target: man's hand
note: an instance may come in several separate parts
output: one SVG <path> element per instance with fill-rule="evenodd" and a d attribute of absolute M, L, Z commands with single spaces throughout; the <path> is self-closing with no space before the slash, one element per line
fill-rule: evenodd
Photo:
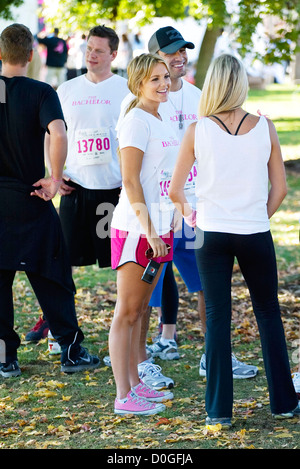
<path fill-rule="evenodd" d="M 54 180 L 50 177 L 46 178 L 43 178 L 32 185 L 35 187 L 37 187 L 37 189 L 33 191 L 30 195 L 35 196 L 37 196 L 46 201 L 48 201 L 54 198 L 57 193 L 59 188 L 62 183 L 62 181 L 56 181 Z"/>
<path fill-rule="evenodd" d="M 171 224 L 171 228 L 174 233 L 181 230 L 182 228 L 182 214 L 178 211 L 180 210 L 175 209 L 174 212 L 173 218 Z"/>
<path fill-rule="evenodd" d="M 58 191 L 61 196 L 65 196 L 68 195 L 76 189 L 65 183 L 65 181 L 67 181 L 70 179 L 64 176 L 63 175 L 63 180 L 60 186 Z"/>

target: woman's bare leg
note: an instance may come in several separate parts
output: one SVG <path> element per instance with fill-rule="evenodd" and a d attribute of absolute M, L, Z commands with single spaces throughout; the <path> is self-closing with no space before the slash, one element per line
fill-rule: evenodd
<path fill-rule="evenodd" d="M 160 274 L 161 267 L 155 280 L 152 285 L 142 281 L 141 278 L 144 268 L 132 262 L 130 262 L 118 268 L 117 275 L 117 301 L 113 320 L 111 326 L 109 337 L 109 346 L 111 362 L 117 389 L 117 398 L 121 399 L 126 397 L 131 388 L 136 385 L 139 381 L 137 366 L 138 364 L 138 354 L 140 339 L 142 313 L 144 309 L 148 304 L 153 290 Z"/>

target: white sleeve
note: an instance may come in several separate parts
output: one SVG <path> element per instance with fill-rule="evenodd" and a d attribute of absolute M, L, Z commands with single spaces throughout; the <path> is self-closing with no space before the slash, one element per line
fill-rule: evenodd
<path fill-rule="evenodd" d="M 118 120 L 116 127 L 116 131 L 118 132 L 118 128 L 119 129 L 124 118 L 126 114 L 126 110 L 132 99 L 134 99 L 134 95 L 132 93 L 128 93 L 130 94 L 127 94 L 123 100 L 122 100 L 120 108 L 120 112 Z"/>
<path fill-rule="evenodd" d="M 119 147 L 120 149 L 131 146 L 139 149 L 145 152 L 148 142 L 150 134 L 150 130 L 147 121 L 142 120 L 136 117 L 131 117 L 129 112 L 126 116 L 122 122 L 118 131 Z"/>

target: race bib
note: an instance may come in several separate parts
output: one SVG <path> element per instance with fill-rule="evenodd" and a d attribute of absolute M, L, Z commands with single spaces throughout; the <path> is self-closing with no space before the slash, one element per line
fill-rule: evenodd
<path fill-rule="evenodd" d="M 159 173 L 159 178 L 160 200 L 160 210 L 163 211 L 168 211 L 173 209 L 172 204 L 173 206 L 172 202 L 169 197 L 169 187 L 171 182 L 172 172 L 171 170 L 161 170 Z"/>
<path fill-rule="evenodd" d="M 195 163 L 192 167 L 190 172 L 187 178 L 184 189 L 186 197 L 193 195 L 194 195 L 195 191 L 195 186 L 197 174 L 197 167 Z"/>
<path fill-rule="evenodd" d="M 112 158 L 110 135 L 109 128 L 99 128 L 95 129 L 80 129 L 75 131 L 75 136 L 76 154 L 78 163 L 83 166 L 89 165 L 102 164 L 106 164 L 111 162 Z"/>
<path fill-rule="evenodd" d="M 167 211 L 174 208 L 172 206 L 173 204 L 169 197 L 169 187 L 171 182 L 172 172 L 171 170 L 161 170 L 159 174 L 160 203 L 160 209 L 163 211 Z M 184 190 L 186 197 L 194 195 L 195 191 L 195 184 L 197 173 L 197 168 L 195 164 L 194 164 L 191 169 L 186 181 L 184 188 Z"/>

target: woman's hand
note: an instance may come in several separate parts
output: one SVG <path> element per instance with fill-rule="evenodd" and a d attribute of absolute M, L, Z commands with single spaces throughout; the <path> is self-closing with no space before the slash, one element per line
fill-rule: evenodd
<path fill-rule="evenodd" d="M 161 238 L 157 237 L 153 238 L 147 238 L 150 245 L 153 251 L 153 258 L 162 257 L 164 257 L 168 254 L 168 250 L 167 245 Z"/>

